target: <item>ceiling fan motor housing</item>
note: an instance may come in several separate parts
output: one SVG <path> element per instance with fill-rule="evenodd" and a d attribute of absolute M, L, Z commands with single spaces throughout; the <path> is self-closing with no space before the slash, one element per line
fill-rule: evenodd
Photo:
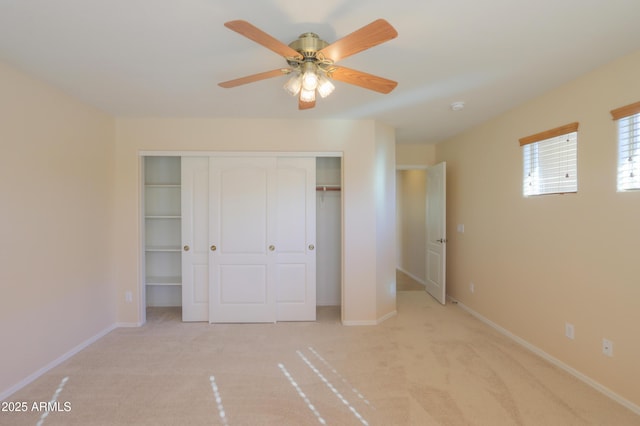
<path fill-rule="evenodd" d="M 312 60 L 316 58 L 317 52 L 327 46 L 329 46 L 327 42 L 319 38 L 317 34 L 311 32 L 307 32 L 300 35 L 298 39 L 289 44 L 291 48 L 302 54 L 305 60 Z"/>

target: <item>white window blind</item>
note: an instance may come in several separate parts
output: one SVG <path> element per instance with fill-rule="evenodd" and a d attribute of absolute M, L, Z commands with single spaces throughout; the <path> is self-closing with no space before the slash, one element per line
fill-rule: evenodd
<path fill-rule="evenodd" d="M 618 164 L 617 187 L 618 191 L 636 190 L 640 188 L 640 102 L 629 105 L 611 111 L 614 120 L 618 120 Z"/>
<path fill-rule="evenodd" d="M 623 118 L 618 121 L 619 158 L 618 165 L 618 190 L 623 191 L 636 189 L 640 189 L 640 113 L 632 116 Z"/>
<path fill-rule="evenodd" d="M 577 192 L 577 122 L 566 126 L 521 139 L 520 142 L 523 148 L 523 194 L 527 196 Z M 566 129 L 571 131 L 565 133 Z"/>

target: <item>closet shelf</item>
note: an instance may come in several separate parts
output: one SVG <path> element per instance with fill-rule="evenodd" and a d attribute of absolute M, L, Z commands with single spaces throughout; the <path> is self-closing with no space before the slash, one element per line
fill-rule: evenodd
<path fill-rule="evenodd" d="M 146 214 L 145 219 L 181 219 L 181 216 L 179 215 L 147 215 Z"/>
<path fill-rule="evenodd" d="M 182 275 L 181 266 L 182 248 L 180 232 L 181 228 L 181 195 L 182 191 L 181 178 L 181 158 L 177 156 L 145 156 L 144 161 L 144 182 L 142 202 L 144 224 L 143 236 L 145 245 L 143 251 L 146 306 L 181 306 Z"/>
<path fill-rule="evenodd" d="M 147 245 L 145 248 L 145 251 L 150 252 L 181 252 L 181 247 L 177 245 L 159 246 L 151 246 Z"/>
<path fill-rule="evenodd" d="M 146 286 L 181 286 L 181 277 L 146 277 Z"/>
<path fill-rule="evenodd" d="M 339 185 L 320 185 L 320 184 L 316 186 L 316 191 L 341 191 L 341 186 Z"/>

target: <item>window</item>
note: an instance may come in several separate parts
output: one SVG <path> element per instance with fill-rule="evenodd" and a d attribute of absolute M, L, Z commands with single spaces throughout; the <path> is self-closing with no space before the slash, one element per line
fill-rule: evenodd
<path fill-rule="evenodd" d="M 523 179 L 523 192 L 524 196 L 577 192 L 577 132 L 579 123 L 576 122 L 520 139 L 520 144 L 523 149 L 524 170 Z"/>
<path fill-rule="evenodd" d="M 618 191 L 636 190 L 640 188 L 640 102 L 629 105 L 611 111 L 612 116 L 618 123 L 618 163 L 617 186 Z"/>

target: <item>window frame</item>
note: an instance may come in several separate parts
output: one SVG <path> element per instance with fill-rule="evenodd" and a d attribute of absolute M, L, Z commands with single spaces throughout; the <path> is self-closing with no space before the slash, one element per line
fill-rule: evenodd
<path fill-rule="evenodd" d="M 640 190 L 640 102 L 636 102 L 610 111 L 613 120 L 616 121 L 617 129 L 617 167 L 616 180 L 617 192 L 631 192 Z M 627 188 L 623 180 L 626 173 L 623 169 L 628 166 L 627 160 L 637 163 L 631 165 L 632 180 Z M 621 137 L 625 133 L 630 136 L 626 138 Z M 633 123 L 626 123 L 626 120 L 633 120 Z M 633 176 L 634 171 L 637 171 L 638 176 Z M 630 154 L 625 153 L 630 152 Z"/>
<path fill-rule="evenodd" d="M 525 198 L 537 196 L 565 194 L 572 194 L 578 192 L 577 159 L 578 144 L 577 146 L 579 122 L 573 122 L 568 124 L 528 136 L 519 139 L 520 146 L 522 147 L 523 169 L 522 193 Z M 527 178 L 531 178 L 531 170 L 528 176 L 526 172 L 532 163 L 539 164 L 539 158 L 538 153 L 541 147 L 544 148 L 544 142 L 555 143 L 555 139 L 567 137 L 571 137 L 575 133 L 575 149 L 572 154 L 576 157 L 569 160 L 575 164 L 575 190 L 558 190 L 541 192 L 539 188 L 534 192 L 527 192 Z M 554 158 L 551 164 L 558 164 L 563 160 Z"/>

